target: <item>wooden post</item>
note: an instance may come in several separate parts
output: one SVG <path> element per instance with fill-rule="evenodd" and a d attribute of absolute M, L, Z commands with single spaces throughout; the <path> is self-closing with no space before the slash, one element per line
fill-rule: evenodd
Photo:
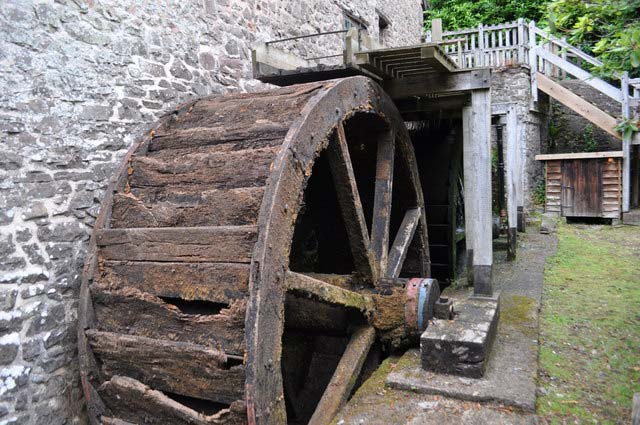
<path fill-rule="evenodd" d="M 478 54 L 479 56 L 477 62 L 477 66 L 481 67 L 485 66 L 485 53 L 484 55 L 485 43 L 483 25 L 479 23 L 478 28 Z"/>
<path fill-rule="evenodd" d="M 517 22 L 518 27 L 517 28 L 517 32 L 518 54 L 518 64 L 522 64 L 527 62 L 525 57 L 524 42 L 525 44 L 524 34 L 525 30 L 524 29 L 524 18 L 519 18 Z"/>
<path fill-rule="evenodd" d="M 561 56 L 563 60 L 563 61 L 567 61 L 567 52 L 565 48 L 563 46 Z M 567 75 L 566 71 L 563 68 L 561 71 L 560 78 L 562 79 L 566 79 Z M 566 42 L 566 37 L 562 37 L 562 40 L 565 44 Z"/>
<path fill-rule="evenodd" d="M 518 139 L 518 128 L 517 111 L 515 105 L 511 104 L 507 109 L 506 142 L 506 180 L 507 206 L 508 228 L 508 244 L 507 259 L 514 260 L 516 256 L 517 214 L 518 216 L 518 191 L 523 190 L 518 184 L 518 176 L 523 171 L 520 167 Z"/>
<path fill-rule="evenodd" d="M 493 296 L 493 290 L 491 281 L 492 269 L 492 224 L 491 201 L 492 197 L 491 182 L 491 147 L 490 136 L 491 108 L 490 89 L 472 91 L 471 98 L 471 106 L 463 108 L 463 152 L 465 187 L 465 220 L 468 249 L 470 243 L 472 251 L 472 262 L 467 273 L 472 275 L 475 296 Z"/>
<path fill-rule="evenodd" d="M 477 187 L 476 180 L 476 175 L 473 171 L 475 166 L 473 157 L 472 142 L 473 135 L 472 128 L 472 105 L 465 105 L 462 110 L 463 138 L 463 167 L 464 189 L 465 231 L 466 257 L 467 263 L 467 279 L 469 284 L 473 286 L 473 257 L 474 247 L 476 240 L 476 215 L 472 213 L 478 208 L 474 203 L 476 198 L 475 191 Z"/>
<path fill-rule="evenodd" d="M 630 178 L 631 166 L 631 138 L 634 136 L 626 137 L 623 135 L 622 145 L 623 151 L 622 189 L 623 193 L 622 200 L 622 209 L 623 213 L 629 212 L 630 206 L 630 196 L 631 182 Z M 622 76 L 621 80 L 622 100 L 622 115 L 623 119 L 630 119 L 629 90 L 629 78 L 628 73 L 626 70 Z"/>
<path fill-rule="evenodd" d="M 442 20 L 439 18 L 431 20 L 431 41 L 435 43 L 443 41 L 442 40 L 443 31 L 442 28 Z"/>
<path fill-rule="evenodd" d="M 538 69 L 537 62 L 538 61 L 536 49 L 536 28 L 535 21 L 531 21 L 528 26 L 529 32 L 529 56 L 530 76 L 531 80 L 532 102 L 538 102 L 538 94 L 536 77 L 537 69 Z"/>

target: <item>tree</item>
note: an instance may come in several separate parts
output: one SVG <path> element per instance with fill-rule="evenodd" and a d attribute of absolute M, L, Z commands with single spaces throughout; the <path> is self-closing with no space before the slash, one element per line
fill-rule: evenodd
<path fill-rule="evenodd" d="M 609 77 L 624 71 L 629 71 L 632 77 L 640 77 L 640 0 L 593 0 L 589 1 L 573 0 L 554 0 L 548 4 L 547 18 L 550 29 L 555 33 L 562 36 L 566 36 L 569 42 L 602 61 L 604 66 L 593 70 L 601 75 Z"/>
<path fill-rule="evenodd" d="M 446 31 L 474 27 L 480 24 L 495 24 L 514 21 L 521 17 L 530 20 L 539 20 L 545 11 L 545 6 L 548 0 L 480 0 L 476 1 L 464 0 L 431 0 L 425 15 L 425 29 L 430 29 L 431 19 L 440 18 L 443 22 L 443 27 Z"/>

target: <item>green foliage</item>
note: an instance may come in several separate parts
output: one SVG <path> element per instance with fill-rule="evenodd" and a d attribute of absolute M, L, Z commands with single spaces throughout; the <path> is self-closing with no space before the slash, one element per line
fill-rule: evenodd
<path fill-rule="evenodd" d="M 480 0 L 476 1 L 464 0 L 431 0 L 429 9 L 425 13 L 425 29 L 430 29 L 431 19 L 441 18 L 443 22 L 443 27 L 445 31 L 474 27 L 480 24 L 495 24 L 514 21 L 521 17 L 530 20 L 539 20 L 544 12 L 544 6 L 548 0 Z"/>
<path fill-rule="evenodd" d="M 598 150 L 598 144 L 594 137 L 593 132 L 593 127 L 590 123 L 584 127 L 582 136 L 583 148 L 583 152 L 594 152 Z"/>
<path fill-rule="evenodd" d="M 535 205 L 539 206 L 543 206 L 545 204 L 546 198 L 546 188 L 545 181 L 541 179 L 535 187 L 532 194 L 532 199 Z"/>
<path fill-rule="evenodd" d="M 631 119 L 622 119 L 617 125 L 615 129 L 617 131 L 626 139 L 631 139 L 634 133 L 640 131 L 639 127 L 640 121 L 635 121 Z"/>
<path fill-rule="evenodd" d="M 596 57 L 605 65 L 591 70 L 604 78 L 610 78 L 624 71 L 630 71 L 631 78 L 640 77 L 640 0 L 477 0 L 431 0 L 429 9 L 425 13 L 425 28 L 430 29 L 431 19 L 442 18 L 444 31 L 475 27 L 481 23 L 486 25 L 503 23 L 521 18 L 543 22 L 538 26 L 544 26 L 546 22 L 553 33 L 561 37 L 566 36 L 569 43 Z"/>
<path fill-rule="evenodd" d="M 567 37 L 569 43 L 578 47 L 602 61 L 604 66 L 592 70 L 604 77 L 611 77 L 623 71 L 629 70 L 632 77 L 640 76 L 640 0 L 591 0 L 587 2 L 580 0 L 555 0 L 548 3 L 547 18 L 550 29 L 558 35 Z"/>

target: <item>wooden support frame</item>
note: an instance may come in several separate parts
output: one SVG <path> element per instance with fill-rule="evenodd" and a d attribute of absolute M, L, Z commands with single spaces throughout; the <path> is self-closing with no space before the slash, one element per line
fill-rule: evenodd
<path fill-rule="evenodd" d="M 491 69 L 483 68 L 466 71 L 459 71 L 448 73 L 440 73 L 431 75 L 383 81 L 382 85 L 386 92 L 394 99 L 398 99 L 416 96 L 458 94 L 465 91 L 489 89 L 491 82 Z"/>
<path fill-rule="evenodd" d="M 465 193 L 465 220 L 467 236 L 467 249 L 470 250 L 471 268 L 468 273 L 472 279 L 474 287 L 474 294 L 478 296 L 492 296 L 493 292 L 491 275 L 493 258 L 492 247 L 491 180 L 491 145 L 490 136 L 491 114 L 491 102 L 490 89 L 472 91 L 471 98 L 471 105 L 463 108 L 463 150 Z"/>
<path fill-rule="evenodd" d="M 506 119 L 507 123 L 506 128 L 506 165 L 505 176 L 507 199 L 508 237 L 508 259 L 512 260 L 516 258 L 517 227 L 518 201 L 519 193 L 522 189 L 521 178 L 522 180 L 522 168 L 519 141 L 519 133 L 516 104 L 510 104 L 507 109 Z"/>

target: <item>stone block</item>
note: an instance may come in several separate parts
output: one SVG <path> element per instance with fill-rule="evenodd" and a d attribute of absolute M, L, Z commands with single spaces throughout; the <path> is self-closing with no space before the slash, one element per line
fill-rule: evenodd
<path fill-rule="evenodd" d="M 498 298 L 471 297 L 467 300 L 456 304 L 456 316 L 454 320 L 435 320 L 425 331 L 421 337 L 421 356 L 423 369 L 439 373 L 444 373 L 474 378 L 481 378 L 485 371 L 496 332 L 499 314 Z"/>

